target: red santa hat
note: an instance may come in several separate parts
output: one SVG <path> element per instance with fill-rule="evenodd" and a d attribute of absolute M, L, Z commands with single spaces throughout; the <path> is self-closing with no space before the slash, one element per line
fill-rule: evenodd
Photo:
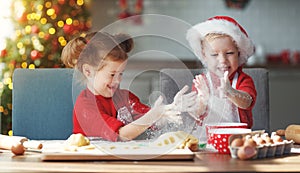
<path fill-rule="evenodd" d="M 188 30 L 186 37 L 190 45 L 193 50 L 195 55 L 199 58 L 202 63 L 204 62 L 203 60 L 201 40 L 208 34 L 211 33 L 216 33 L 225 34 L 231 36 L 232 38 L 236 43 L 238 47 L 240 53 L 239 60 L 239 65 L 241 65 L 245 64 L 250 56 L 253 55 L 254 51 L 254 45 L 245 30 L 237 21 L 230 17 L 226 16 L 216 16 L 211 18 L 210 18 L 206 21 L 198 24 L 192 27 L 192 28 Z"/>

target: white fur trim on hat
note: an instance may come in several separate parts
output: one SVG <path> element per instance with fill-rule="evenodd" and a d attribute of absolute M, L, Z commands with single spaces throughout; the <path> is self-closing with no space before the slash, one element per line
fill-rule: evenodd
<path fill-rule="evenodd" d="M 232 37 L 232 38 L 236 43 L 238 47 L 240 53 L 239 60 L 239 65 L 245 64 L 250 56 L 253 55 L 254 51 L 254 45 L 251 40 L 251 39 L 248 38 L 247 33 L 244 33 L 239 27 L 239 26 L 225 19 L 216 19 L 212 18 L 212 19 L 198 24 L 194 26 L 190 29 L 187 32 L 186 38 L 194 52 L 195 55 L 199 58 L 201 62 L 205 65 L 203 60 L 202 49 L 201 40 L 209 33 L 215 33 L 226 34 Z"/>

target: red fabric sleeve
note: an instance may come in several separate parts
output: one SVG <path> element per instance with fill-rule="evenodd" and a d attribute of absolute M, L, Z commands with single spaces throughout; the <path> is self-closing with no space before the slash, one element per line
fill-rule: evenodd
<path fill-rule="evenodd" d="M 253 125 L 253 119 L 252 110 L 255 104 L 256 100 L 257 93 L 255 87 L 253 80 L 250 76 L 241 71 L 239 73 L 239 78 L 237 82 L 237 86 L 236 89 L 239 90 L 246 92 L 251 96 L 253 101 L 252 102 L 249 108 L 245 109 L 238 108 L 240 120 L 242 123 L 246 123 L 248 124 L 248 128 L 251 128 Z"/>
<path fill-rule="evenodd" d="M 131 107 L 132 111 L 133 119 L 135 120 L 139 118 L 149 111 L 152 108 L 140 102 L 140 100 L 137 96 L 130 92 L 129 95 L 129 103 Z"/>
<path fill-rule="evenodd" d="M 130 113 L 132 116 L 133 120 L 135 120 L 139 118 L 149 111 L 152 108 L 142 103 L 141 102 L 139 98 L 131 92 L 127 90 L 121 89 L 115 93 L 115 94 L 113 98 L 114 104 L 117 110 L 125 106 L 126 106 L 129 111 L 130 109 Z"/>
<path fill-rule="evenodd" d="M 107 140 L 113 141 L 117 141 L 118 137 L 118 132 L 120 127 L 125 126 L 121 121 L 117 120 L 115 116 L 112 116 L 102 110 L 101 111 L 101 107 L 106 108 L 114 108 L 112 102 L 101 102 L 102 107 L 96 104 L 100 101 L 96 101 L 96 97 L 86 97 L 83 91 L 78 97 L 76 103 L 74 107 L 74 113 L 73 117 L 74 123 L 74 133 L 78 133 L 78 132 L 82 133 L 87 136 L 94 136 L 101 137 Z"/>
<path fill-rule="evenodd" d="M 254 106 L 256 101 L 256 97 L 257 95 L 254 83 L 251 77 L 245 74 L 246 73 L 241 73 L 239 78 L 237 82 L 237 88 L 235 89 L 240 90 L 246 92 L 251 96 L 253 100 L 249 108 L 246 109 L 251 111 Z"/>

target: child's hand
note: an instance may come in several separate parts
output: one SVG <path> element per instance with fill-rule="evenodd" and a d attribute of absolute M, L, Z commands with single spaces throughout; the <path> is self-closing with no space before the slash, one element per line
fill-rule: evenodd
<path fill-rule="evenodd" d="M 207 101 L 209 97 L 210 91 L 209 93 L 209 89 L 202 75 L 197 75 L 193 81 L 195 88 L 197 89 L 198 97 L 202 99 L 202 100 L 206 100 Z"/>
<path fill-rule="evenodd" d="M 209 89 L 202 75 L 197 75 L 193 81 L 194 85 L 197 90 L 198 94 L 197 95 L 196 103 L 197 107 L 196 110 L 192 111 L 189 112 L 189 113 L 195 120 L 199 121 L 200 119 L 200 115 L 204 114 L 207 108 L 207 106 L 210 95 Z"/>
<path fill-rule="evenodd" d="M 156 122 L 163 117 L 164 113 L 166 112 L 165 107 L 166 106 L 163 102 L 163 97 L 161 96 L 160 95 L 156 101 L 155 101 L 153 106 L 152 107 L 145 115 L 138 119 L 133 122 L 134 124 L 139 125 L 149 125 L 149 126 Z M 173 114 L 178 112 L 172 112 Z"/>
<path fill-rule="evenodd" d="M 185 94 L 188 90 L 189 87 L 186 85 L 175 95 L 173 103 L 171 105 L 173 108 L 170 109 L 176 110 L 182 112 L 187 112 L 192 110 L 195 109 L 196 101 L 196 92 L 193 91 L 189 93 Z"/>
<path fill-rule="evenodd" d="M 230 81 L 228 77 L 228 72 L 227 70 L 224 74 L 224 77 L 220 79 L 221 81 L 221 85 L 218 89 L 220 94 L 220 98 L 226 98 L 228 93 L 233 89 L 230 83 Z"/>
<path fill-rule="evenodd" d="M 251 104 L 253 100 L 250 94 L 244 91 L 238 90 L 233 88 L 230 83 L 228 76 L 228 72 L 225 72 L 223 78 L 221 78 L 221 85 L 218 89 L 220 93 L 220 97 L 226 98 L 228 99 L 234 104 L 238 107 L 244 109 L 248 109 Z"/>
<path fill-rule="evenodd" d="M 163 119 L 164 121 L 173 122 L 177 124 L 181 124 L 182 122 L 181 116 L 177 116 L 181 114 L 181 112 L 187 112 L 194 111 L 197 109 L 196 98 L 197 97 L 196 92 L 185 93 L 188 91 L 188 86 L 186 85 L 175 95 L 173 103 L 165 106 Z"/>

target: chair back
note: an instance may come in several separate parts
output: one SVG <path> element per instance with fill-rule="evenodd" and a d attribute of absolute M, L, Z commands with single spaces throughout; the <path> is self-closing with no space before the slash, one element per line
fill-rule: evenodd
<path fill-rule="evenodd" d="M 252 130 L 260 130 L 265 129 L 268 133 L 270 128 L 269 115 L 269 87 L 268 70 L 261 68 L 244 68 L 243 71 L 252 77 L 253 80 L 256 87 L 257 93 L 257 98 L 256 103 L 252 111 L 253 113 L 253 125 Z M 160 72 L 160 90 L 164 95 L 167 102 L 170 103 L 172 102 L 175 95 L 184 85 L 188 85 L 191 90 L 192 82 L 194 76 L 203 72 L 203 69 L 162 69 Z"/>
<path fill-rule="evenodd" d="M 72 133 L 73 126 L 72 119 L 73 105 L 76 95 L 73 97 L 74 93 L 73 80 L 73 74 L 74 70 L 72 69 L 52 68 L 54 69 L 15 69 L 13 77 L 13 94 L 12 124 L 13 134 L 19 136 L 24 136 L 30 139 L 38 140 L 63 139 L 67 139 Z M 77 94 L 80 91 L 76 91 Z"/>

